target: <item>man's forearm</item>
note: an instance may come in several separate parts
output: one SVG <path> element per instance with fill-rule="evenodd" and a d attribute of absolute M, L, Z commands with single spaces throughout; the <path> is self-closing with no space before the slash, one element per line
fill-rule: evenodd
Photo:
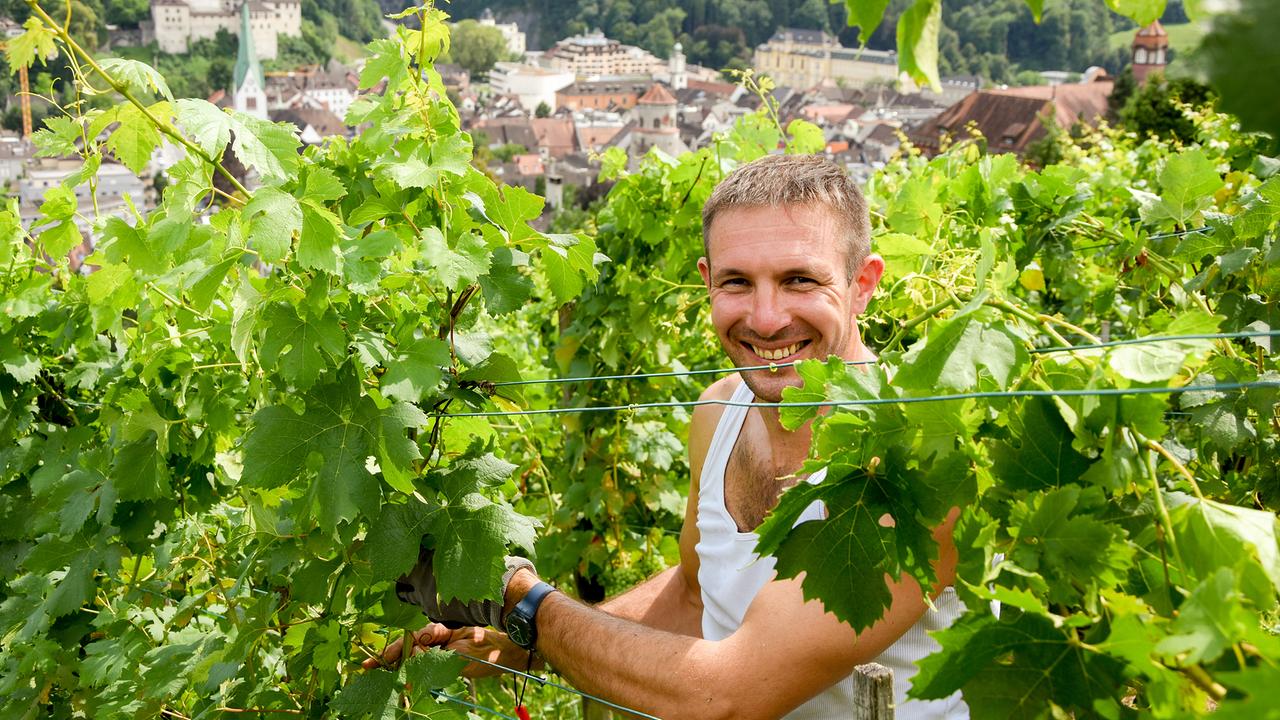
<path fill-rule="evenodd" d="M 623 593 L 600 604 L 598 608 L 612 615 L 653 628 L 681 635 L 701 637 L 701 600 L 696 590 L 690 587 L 681 567 L 669 568 Z"/>
<path fill-rule="evenodd" d="M 653 629 L 582 604 L 556 592 L 544 601 L 538 615 L 539 635 L 537 651 L 576 687 L 634 709 L 666 719 L 731 717 L 735 715 L 717 681 L 721 670 L 714 644 L 694 637 Z"/>

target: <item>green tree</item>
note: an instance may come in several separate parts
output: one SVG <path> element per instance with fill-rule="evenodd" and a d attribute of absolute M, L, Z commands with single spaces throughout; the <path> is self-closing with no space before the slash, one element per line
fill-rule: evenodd
<path fill-rule="evenodd" d="M 546 118 L 550 116 L 552 111 L 549 105 L 545 102 L 540 102 L 535 110 L 535 117 L 540 118 Z"/>
<path fill-rule="evenodd" d="M 127 28 L 137 28 L 140 22 L 150 18 L 150 0 L 110 0 L 105 7 L 105 22 Z"/>
<path fill-rule="evenodd" d="M 1196 140 L 1196 129 L 1193 123 L 1178 106 L 1178 102 L 1199 107 L 1211 103 L 1216 97 L 1207 85 L 1190 78 L 1166 79 L 1158 74 L 1147 78 L 1142 86 L 1128 101 L 1120 113 L 1119 121 L 1122 126 L 1142 136 L 1153 135 L 1189 143 Z"/>
<path fill-rule="evenodd" d="M 449 58 L 475 76 L 484 76 L 491 70 L 495 63 L 509 58 L 510 54 L 501 31 L 493 27 L 482 26 L 474 20 L 462 20 L 453 26 Z"/>

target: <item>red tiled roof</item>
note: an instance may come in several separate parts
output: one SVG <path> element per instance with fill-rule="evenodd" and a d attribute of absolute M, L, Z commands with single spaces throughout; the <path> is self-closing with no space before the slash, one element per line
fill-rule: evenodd
<path fill-rule="evenodd" d="M 572 118 L 565 118 L 553 117 L 551 118 L 536 118 L 531 121 L 532 128 L 537 140 L 539 147 L 545 147 L 554 156 L 563 155 L 576 149 L 575 128 Z"/>
<path fill-rule="evenodd" d="M 677 101 L 675 97 L 661 84 L 655 83 L 644 95 L 639 98 L 638 104 L 648 104 L 675 105 Z"/>
<path fill-rule="evenodd" d="M 1136 47 L 1158 48 L 1169 47 L 1168 34 L 1157 19 L 1151 24 L 1139 30 L 1136 34 L 1132 45 Z"/>

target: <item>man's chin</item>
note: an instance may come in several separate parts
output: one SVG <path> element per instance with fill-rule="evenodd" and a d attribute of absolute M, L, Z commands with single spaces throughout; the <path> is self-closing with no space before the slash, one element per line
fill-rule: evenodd
<path fill-rule="evenodd" d="M 777 403 L 782 401 L 783 390 L 788 387 L 800 387 L 802 382 L 796 374 L 793 368 L 784 368 L 776 370 L 763 370 L 739 371 L 741 376 L 753 393 L 757 402 Z"/>

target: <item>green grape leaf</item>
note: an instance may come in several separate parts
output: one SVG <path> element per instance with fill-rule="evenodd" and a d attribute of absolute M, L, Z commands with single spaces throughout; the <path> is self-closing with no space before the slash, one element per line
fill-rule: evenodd
<path fill-rule="evenodd" d="M 400 684 L 399 673 L 380 669 L 373 669 L 360 674 L 350 683 L 344 687 L 330 704 L 329 708 L 341 717 L 359 718 L 373 714 L 381 718 L 384 710 L 394 706 L 393 697 Z"/>
<path fill-rule="evenodd" d="M 532 518 L 521 515 L 505 504 L 498 504 L 477 493 L 468 493 L 434 510 L 428 521 L 428 531 L 435 543 L 434 567 L 442 600 L 447 601 L 453 598 L 466 602 L 473 600 L 498 597 L 505 566 L 506 547 L 513 544 L 531 550 L 534 544 L 536 523 Z"/>
<path fill-rule="evenodd" d="M 434 169 L 441 172 L 446 172 L 460 177 L 465 175 L 470 165 L 473 150 L 470 138 L 464 132 L 441 137 L 431 146 L 431 164 Z"/>
<path fill-rule="evenodd" d="M 899 17 L 896 34 L 899 63 L 899 68 L 914 80 L 922 85 L 926 84 L 936 92 L 941 90 L 938 68 L 938 41 L 941 24 L 942 0 L 914 0 L 911 6 Z"/>
<path fill-rule="evenodd" d="M 318 166 L 311 166 L 307 172 L 305 183 L 305 200 L 309 200 L 319 203 L 335 201 L 347 195 L 347 190 L 339 178 L 329 168 Z"/>
<path fill-rule="evenodd" d="M 489 250 L 483 239 L 471 233 L 463 233 L 457 240 L 456 247 L 451 248 L 438 228 L 427 227 L 422 230 L 421 242 L 424 258 L 437 272 L 443 284 L 451 290 L 457 290 L 476 281 L 489 267 Z"/>
<path fill-rule="evenodd" d="M 875 249 L 885 260 L 885 277 L 890 280 L 896 279 L 921 269 L 921 258 L 932 256 L 937 252 L 930 243 L 920 239 L 914 235 L 902 233 L 888 233 L 874 238 Z"/>
<path fill-rule="evenodd" d="M 382 393 L 388 397 L 409 402 L 418 402 L 435 391 L 452 359 L 448 343 L 436 338 L 418 338 L 404 344 L 397 349 L 393 358 L 387 362 L 387 372 L 381 380 Z"/>
<path fill-rule="evenodd" d="M 1021 342 L 1004 327 L 980 322 L 971 313 L 953 319 L 940 329 L 933 332 L 926 343 L 914 345 L 903 358 L 903 363 L 895 377 L 895 384 L 905 389 L 922 391 L 931 395 L 942 389 L 965 392 L 981 388 L 1004 389 L 1017 372 L 1027 365 L 1029 357 Z"/>
<path fill-rule="evenodd" d="M 305 313 L 300 316 L 294 307 L 286 303 L 274 303 L 267 308 L 263 318 L 267 326 L 262 339 L 259 355 L 264 367 L 278 368 L 282 375 L 300 389 L 310 388 L 327 366 L 326 357 L 340 358 L 345 355 L 347 338 L 332 308 L 317 318 Z"/>
<path fill-rule="evenodd" d="M 548 241 L 539 255 L 544 273 L 557 300 L 562 303 L 568 302 L 581 293 L 586 281 L 595 281 L 599 272 L 594 263 L 597 258 L 596 245 L 592 239 L 584 235 L 551 234 L 546 236 Z"/>
<path fill-rule="evenodd" d="M 38 17 L 32 16 L 27 18 L 23 26 L 24 32 L 20 35 L 7 41 L 4 47 L 9 66 L 14 71 L 21 67 L 30 67 L 38 58 L 42 65 L 51 57 L 57 53 L 55 42 L 56 35 L 42 24 Z"/>
<path fill-rule="evenodd" d="M 489 272 L 477 279 L 484 295 L 486 308 L 491 315 L 497 316 L 513 312 L 523 306 L 533 294 L 534 286 L 532 279 L 520 271 L 520 267 L 527 264 L 527 256 L 520 252 L 519 265 L 517 265 L 517 252 L 507 248 L 497 248 L 492 252 Z"/>
<path fill-rule="evenodd" d="M 397 186 L 403 189 L 424 189 L 432 187 L 439 181 L 439 170 L 432 166 L 424 146 L 418 145 L 413 147 L 412 151 L 405 153 L 381 166 L 380 170 L 395 182 Z"/>
<path fill-rule="evenodd" d="M 889 0 L 845 0 L 844 4 L 846 9 L 848 27 L 859 26 L 858 43 L 865 45 L 882 21 Z"/>
<path fill-rule="evenodd" d="M 419 556 L 419 549 L 432 508 L 423 505 L 411 496 L 406 504 L 385 504 L 366 535 L 365 544 L 370 562 L 373 580 L 392 580 L 406 573 L 413 568 Z"/>
<path fill-rule="evenodd" d="M 1141 28 L 1151 24 L 1161 16 L 1164 11 L 1167 0 L 1106 0 L 1108 6 L 1115 12 L 1131 19 Z"/>
<path fill-rule="evenodd" d="M 857 470 L 840 478 L 828 477 L 818 484 L 800 483 L 786 492 L 757 531 L 760 537 L 755 549 L 759 554 L 776 556 L 778 578 L 795 578 L 804 573 L 803 587 L 805 600 L 821 599 L 828 612 L 860 631 L 877 623 L 893 598 L 882 579 L 887 572 L 894 575 L 892 562 L 899 556 L 899 530 L 905 531 L 916 521 L 908 515 L 899 520 L 899 528 L 882 528 L 878 518 L 891 509 L 886 500 L 895 490 L 882 474 L 872 475 Z M 794 525 L 803 511 L 819 499 L 827 504 L 827 518 Z M 858 577 L 859 592 L 849 593 L 849 586 Z"/>
<path fill-rule="evenodd" d="M 370 398 L 359 395 L 359 385 L 349 381 L 350 376 L 343 376 L 344 382 L 316 388 L 305 396 L 305 412 L 300 415 L 283 405 L 269 406 L 258 411 L 245 441 L 243 481 L 251 486 L 275 488 L 308 476 L 309 457 L 315 454 L 320 457 L 314 481 L 310 483 L 308 494 L 314 504 L 316 518 L 325 528 L 334 529 L 340 522 L 376 512 L 380 495 L 377 481 L 368 468 L 367 460 L 377 448 L 382 428 L 379 410 Z"/>
<path fill-rule="evenodd" d="M 1033 490 L 1060 487 L 1076 481 L 1090 466 L 1090 461 L 1072 448 L 1073 435 L 1050 398 L 1030 398 L 1023 405 L 1014 428 L 1018 442 L 1000 441 L 992 444 L 991 454 L 994 472 L 1001 482 L 1015 489 Z"/>
<path fill-rule="evenodd" d="M 339 244 L 343 236 L 341 221 L 335 214 L 308 199 L 301 202 L 302 224 L 296 256 L 297 262 L 304 268 L 323 270 L 336 275 L 341 272 L 342 256 L 339 250 Z"/>
<path fill-rule="evenodd" d="M 155 149 L 161 141 L 160 131 L 139 108 L 131 104 L 120 107 L 117 115 L 118 125 L 110 134 L 104 146 L 110 151 L 131 171 L 136 174 L 142 174 L 147 166 Z M 170 113 L 170 104 L 164 100 L 147 108 L 153 115 L 162 119 L 167 118 Z"/>
<path fill-rule="evenodd" d="M 431 648 L 415 656 L 405 663 L 405 680 L 417 690 L 418 688 L 429 689 L 438 689 L 446 687 L 456 681 L 469 661 L 458 654 L 437 648 Z"/>
<path fill-rule="evenodd" d="M 1243 211 L 1238 215 L 1232 217 L 1232 229 L 1240 239 L 1246 240 L 1261 236 L 1273 228 L 1280 219 L 1280 176 L 1272 176 L 1242 200 Z"/>
<path fill-rule="evenodd" d="M 99 66 L 119 82 L 123 83 L 136 95 L 144 95 L 158 94 L 170 101 L 174 99 L 162 75 L 153 68 L 145 63 L 135 60 L 119 58 L 105 58 L 99 61 Z"/>
<path fill-rule="evenodd" d="M 1230 505 L 1209 500 L 1184 498 L 1169 511 L 1179 550 L 1191 576 L 1201 580 L 1209 579 L 1220 567 L 1235 567 L 1241 562 L 1255 566 L 1258 572 L 1242 574 L 1242 588 L 1262 607 L 1273 603 L 1275 593 L 1280 593 L 1280 522 L 1273 513 Z"/>
<path fill-rule="evenodd" d="M 1088 508 L 1103 503 L 1098 489 L 1083 490 L 1077 485 L 1069 485 L 1031 496 L 1030 501 L 1015 504 L 1008 523 L 1018 542 L 1007 558 L 1025 571 L 1038 573 L 1048 584 L 1047 596 L 1048 602 L 1069 604 L 1081 601 L 1079 586 L 1114 587 L 1123 582 L 1134 555 L 1133 548 L 1124 543 L 1123 531 L 1089 515 Z"/>
<path fill-rule="evenodd" d="M 59 259 L 65 258 L 70 251 L 81 244 L 84 240 L 81 232 L 73 220 L 66 220 L 40 233 L 38 238 L 48 256 Z"/>
<path fill-rule="evenodd" d="M 244 209 L 243 218 L 249 222 L 248 238 L 263 262 L 274 263 L 287 257 L 294 233 L 302 232 L 304 220 L 302 209 L 294 196 L 271 187 L 265 187 L 256 191 Z"/>
<path fill-rule="evenodd" d="M 34 132 L 31 138 L 34 145 L 38 148 L 37 155 L 42 156 L 55 157 L 75 154 L 79 151 L 77 143 L 83 138 L 84 126 L 80 120 L 67 116 L 51 115 L 43 119 L 44 127 Z"/>
<path fill-rule="evenodd" d="M 1169 626 L 1168 635 L 1155 646 L 1155 653 L 1173 658 L 1180 664 L 1196 664 L 1212 662 L 1235 644 L 1246 639 L 1250 629 L 1257 626 L 1257 618 L 1242 605 L 1235 574 L 1230 567 L 1220 567 L 1211 576 L 1194 588 L 1178 608 L 1178 615 Z"/>
<path fill-rule="evenodd" d="M 998 619 L 984 614 L 968 614 L 947 629 L 932 635 L 944 650 L 921 660 L 907 697 L 939 700 L 960 689 L 971 712 L 978 717 L 1040 717 L 1051 704 L 1090 715 L 1095 701 L 1116 700 L 1126 686 L 1122 663 L 1074 639 L 1075 628 L 1055 628 L 1048 618 L 1032 614 L 1010 614 L 1014 617 Z"/>
<path fill-rule="evenodd" d="M 0 366 L 11 376 L 20 383 L 33 382 L 43 367 L 39 356 L 19 352 L 11 348 L 8 354 L 0 359 Z"/>
<path fill-rule="evenodd" d="M 1205 339 L 1182 339 L 1123 346 L 1111 351 L 1110 366 L 1123 377 L 1140 383 L 1152 383 L 1168 381 L 1180 372 L 1189 355 L 1209 351 L 1213 346 L 1213 341 Z M 1201 311 L 1186 312 L 1172 322 L 1161 335 L 1181 335 L 1210 334 L 1217 331 L 1219 320 Z"/>
<path fill-rule="evenodd" d="M 1160 173 L 1161 196 L 1159 202 L 1142 213 L 1144 222 L 1154 222 L 1167 219 L 1184 226 L 1199 213 L 1213 205 L 1213 196 L 1224 184 L 1214 165 L 1200 149 L 1196 148 L 1169 157 Z"/>
<path fill-rule="evenodd" d="M 265 183 L 278 184 L 287 181 L 298 164 L 298 150 L 301 145 L 295 126 L 287 123 L 274 123 L 237 111 L 230 113 L 232 134 L 234 138 L 232 148 L 237 158 L 248 167 L 257 171 Z"/>
<path fill-rule="evenodd" d="M 226 112 L 211 103 L 201 99 L 179 99 L 174 105 L 177 125 L 190 136 L 195 144 L 212 157 L 217 157 L 230 141 L 233 125 L 231 118 Z"/>
<path fill-rule="evenodd" d="M 1236 672 L 1217 672 L 1214 676 L 1216 680 L 1243 694 L 1245 699 L 1222 704 L 1214 712 L 1214 720 L 1254 720 L 1274 714 L 1275 708 L 1280 707 L 1280 669 L 1267 663 L 1261 663 L 1245 670 Z"/>
<path fill-rule="evenodd" d="M 188 290 L 188 296 L 193 307 L 197 310 L 203 312 L 207 311 L 217 293 L 221 288 L 232 267 L 239 263 L 243 255 L 243 250 L 236 249 L 229 252 L 226 257 L 202 270 L 191 283 Z"/>
<path fill-rule="evenodd" d="M 69 219 L 73 217 L 78 207 L 78 201 L 72 189 L 62 185 L 56 185 L 45 191 L 39 210 L 40 214 L 53 221 Z"/>
<path fill-rule="evenodd" d="M 364 90 L 371 88 L 386 78 L 388 80 L 387 93 L 394 92 L 406 76 L 406 63 L 399 43 L 392 39 L 377 39 L 367 45 L 369 55 L 359 76 L 359 89 Z"/>
<path fill-rule="evenodd" d="M 170 491 L 170 471 L 164 455 L 159 447 L 157 433 L 153 429 L 137 440 L 123 445 L 117 452 L 112 465 L 111 478 L 121 501 L 154 499 L 167 496 Z"/>
<path fill-rule="evenodd" d="M 95 586 L 93 581 L 97 562 L 96 552 L 91 549 L 83 549 L 71 561 L 64 576 L 47 598 L 44 608 L 49 617 L 55 619 L 78 610 L 93 597 Z"/>
<path fill-rule="evenodd" d="M 810 154 L 822 152 L 826 145 L 826 140 L 821 128 L 808 121 L 798 118 L 791 121 L 787 126 L 787 133 L 791 138 L 787 145 L 786 152 L 790 154 Z"/>

